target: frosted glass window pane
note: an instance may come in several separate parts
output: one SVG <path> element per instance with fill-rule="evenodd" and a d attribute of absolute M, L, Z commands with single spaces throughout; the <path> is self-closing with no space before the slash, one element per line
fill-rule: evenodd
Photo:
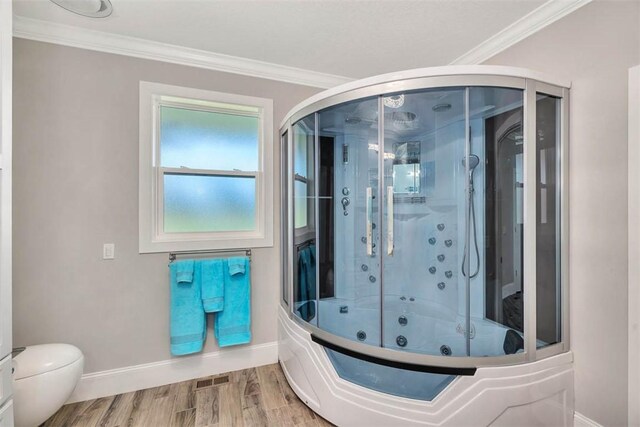
<path fill-rule="evenodd" d="M 168 233 L 189 232 L 251 231 L 256 229 L 255 216 L 256 211 L 255 200 L 255 177 L 235 177 L 171 174 L 164 174 L 164 231 Z"/>
<path fill-rule="evenodd" d="M 307 184 L 303 182 L 299 181 L 295 181 L 295 186 L 294 190 L 295 198 L 294 202 L 295 222 L 295 228 L 301 228 L 307 226 L 307 208 L 308 204 L 307 193 Z"/>
<path fill-rule="evenodd" d="M 185 167 L 196 169 L 258 171 L 259 118 L 257 117 L 171 107 L 161 106 L 160 118 L 161 124 L 160 134 L 161 166 L 176 168 Z"/>

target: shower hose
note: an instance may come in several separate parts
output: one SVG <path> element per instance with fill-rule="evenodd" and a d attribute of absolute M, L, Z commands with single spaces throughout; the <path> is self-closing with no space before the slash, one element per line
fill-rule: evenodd
<path fill-rule="evenodd" d="M 476 277 L 479 271 L 480 258 L 479 254 L 479 250 L 477 240 L 476 223 L 476 219 L 474 201 L 473 192 L 474 194 L 473 183 L 470 190 L 469 205 L 471 216 L 471 222 L 473 226 L 473 241 L 475 250 L 476 260 L 476 270 L 468 277 L 472 278 Z M 465 269 L 467 250 L 467 242 L 465 242 L 465 245 L 462 263 L 462 272 L 463 276 L 467 276 Z"/>

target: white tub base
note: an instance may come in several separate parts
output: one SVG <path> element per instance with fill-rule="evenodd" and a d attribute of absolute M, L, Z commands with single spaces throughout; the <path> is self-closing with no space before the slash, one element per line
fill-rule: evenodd
<path fill-rule="evenodd" d="M 374 391 L 351 383 L 338 377 L 323 347 L 311 341 L 310 334 L 289 318 L 281 307 L 279 313 L 279 360 L 289 383 L 300 399 L 321 416 L 339 426 L 561 426 L 572 426 L 574 413 L 573 360 L 571 352 L 562 354 L 528 364 L 490 368 L 479 368 L 474 376 L 459 377 L 431 402 L 402 398 Z"/>

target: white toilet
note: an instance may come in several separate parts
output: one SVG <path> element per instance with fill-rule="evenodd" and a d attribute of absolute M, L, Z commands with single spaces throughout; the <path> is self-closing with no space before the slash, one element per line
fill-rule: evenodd
<path fill-rule="evenodd" d="M 13 358 L 13 369 L 14 414 L 16 427 L 35 427 L 40 425 L 56 412 L 68 400 L 76 386 L 82 374 L 84 362 L 84 357 L 82 353 L 77 347 L 67 344 L 45 344 L 41 345 L 28 346 Z"/>

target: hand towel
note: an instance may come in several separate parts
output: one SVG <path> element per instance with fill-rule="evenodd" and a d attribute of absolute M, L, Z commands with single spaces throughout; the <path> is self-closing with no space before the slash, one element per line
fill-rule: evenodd
<path fill-rule="evenodd" d="M 237 274 L 244 274 L 245 272 L 245 263 L 246 257 L 233 257 L 228 259 L 229 270 L 229 274 L 233 276 Z"/>
<path fill-rule="evenodd" d="M 176 356 L 194 353 L 201 351 L 204 343 L 206 328 L 206 320 L 201 298 L 200 265 L 192 260 L 183 260 L 170 263 L 170 341 L 171 353 Z M 186 279 L 190 268 L 192 272 L 192 282 L 180 282 L 179 278 Z"/>
<path fill-rule="evenodd" d="M 222 311 L 217 313 L 214 327 L 214 331 L 220 347 L 230 346 L 249 343 L 251 341 L 250 318 L 250 263 L 248 257 L 243 257 L 242 261 L 244 273 L 237 272 L 236 263 L 235 261 L 230 264 L 228 259 L 224 261 L 224 307 Z M 231 274 L 233 270 L 237 274 Z"/>
<path fill-rule="evenodd" d="M 176 263 L 177 272 L 176 274 L 178 283 L 190 283 L 193 281 L 193 277 L 195 261 L 193 260 L 184 260 Z"/>
<path fill-rule="evenodd" d="M 218 312 L 223 309 L 224 295 L 224 263 L 222 259 L 201 260 L 202 288 L 202 300 L 205 312 L 208 313 Z"/>

